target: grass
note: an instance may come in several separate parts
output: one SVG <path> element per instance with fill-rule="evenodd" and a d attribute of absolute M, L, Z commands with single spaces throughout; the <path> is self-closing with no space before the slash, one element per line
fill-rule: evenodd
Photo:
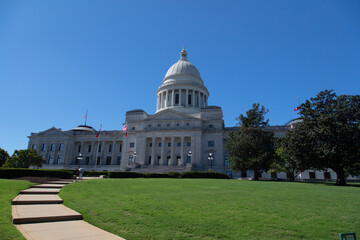
<path fill-rule="evenodd" d="M 356 232 L 360 235 L 360 187 L 342 187 L 319 184 L 276 182 L 264 182 L 229 180 L 201 179 L 105 179 L 103 180 L 91 180 L 74 183 L 63 188 L 60 194 L 67 206 L 83 214 L 85 220 L 97 226 L 129 240 L 138 239 L 255 239 L 319 240 L 339 239 L 339 233 L 348 232 Z"/>
<path fill-rule="evenodd" d="M 23 240 L 25 239 L 17 229 L 16 229 L 11 220 L 11 201 L 19 192 L 21 190 L 25 189 L 29 187 L 34 184 L 27 181 L 8 180 L 4 179 L 0 179 L 0 240 Z"/>

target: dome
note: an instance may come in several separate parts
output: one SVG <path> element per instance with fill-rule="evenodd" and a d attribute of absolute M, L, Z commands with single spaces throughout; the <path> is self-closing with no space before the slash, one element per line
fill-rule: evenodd
<path fill-rule="evenodd" d="M 84 125 L 79 125 L 79 126 L 70 130 L 71 131 L 84 131 L 91 132 L 95 132 L 95 129 L 90 126 Z"/>
<path fill-rule="evenodd" d="M 183 49 L 180 54 L 180 60 L 171 66 L 168 70 L 164 78 L 163 83 L 165 83 L 165 81 L 169 79 L 186 80 L 195 80 L 195 83 L 196 82 L 200 81 L 202 85 L 204 83 L 203 82 L 199 72 L 195 66 L 187 60 L 187 52 Z"/>

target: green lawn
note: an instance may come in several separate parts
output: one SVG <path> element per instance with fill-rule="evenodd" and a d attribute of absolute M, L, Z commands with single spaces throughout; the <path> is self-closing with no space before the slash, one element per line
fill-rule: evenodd
<path fill-rule="evenodd" d="M 99 227 L 130 240 L 135 239 L 260 239 L 292 240 L 301 239 L 307 240 L 339 239 L 339 232 L 356 232 L 360 238 L 360 187 L 342 187 L 319 184 L 276 182 L 264 182 L 229 180 L 201 179 L 105 179 L 103 180 L 89 180 L 71 184 L 62 189 L 60 195 L 64 200 L 67 206 L 82 213 L 85 220 Z"/>
<path fill-rule="evenodd" d="M 15 240 L 20 239 L 24 240 L 25 238 L 18 231 L 13 224 L 11 220 L 11 201 L 19 192 L 21 190 L 25 189 L 29 187 L 34 184 L 27 181 L 8 180 L 4 179 L 0 179 L 0 240 Z"/>

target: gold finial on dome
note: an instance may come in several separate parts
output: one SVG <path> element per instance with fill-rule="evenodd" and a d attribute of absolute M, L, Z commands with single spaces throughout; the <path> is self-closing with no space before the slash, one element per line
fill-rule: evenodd
<path fill-rule="evenodd" d="M 184 46 L 180 54 L 180 60 L 187 61 L 187 53 L 185 49 L 185 48 Z"/>

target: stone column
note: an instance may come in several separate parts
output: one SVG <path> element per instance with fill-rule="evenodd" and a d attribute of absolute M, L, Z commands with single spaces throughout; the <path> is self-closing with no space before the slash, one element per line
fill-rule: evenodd
<path fill-rule="evenodd" d="M 195 100 L 196 100 L 195 97 L 195 91 L 193 88 L 193 93 L 192 100 L 193 98 L 192 106 L 195 107 L 196 107 Z"/>
<path fill-rule="evenodd" d="M 186 103 L 185 104 L 186 107 L 188 107 L 188 91 L 189 93 L 188 89 L 186 89 L 186 93 L 185 100 Z"/>
<path fill-rule="evenodd" d="M 172 99 L 171 106 L 175 106 L 175 91 L 173 88 L 172 93 Z"/>
<path fill-rule="evenodd" d="M 172 166 L 176 164 L 175 157 L 174 145 L 176 144 L 174 142 L 175 138 L 173 137 L 171 137 L 171 158 L 170 165 Z"/>
<path fill-rule="evenodd" d="M 161 153 L 161 164 L 159 162 L 159 166 L 160 165 L 165 165 L 166 161 L 165 160 L 165 137 L 162 137 Z"/>
<path fill-rule="evenodd" d="M 151 159 L 151 165 L 154 165 L 155 161 L 155 148 L 156 150 L 155 141 L 155 137 L 153 137 L 152 140 L 152 144 Z"/>
<path fill-rule="evenodd" d="M 181 163 L 182 165 L 186 165 L 186 159 L 185 161 L 186 157 L 184 155 L 184 141 L 185 137 L 183 135 L 181 138 Z"/>
<path fill-rule="evenodd" d="M 115 165 L 116 164 L 115 157 L 116 153 L 115 155 L 116 151 L 116 142 L 114 139 L 113 141 L 112 145 L 113 143 L 112 150 L 112 156 L 111 165 Z"/>
<path fill-rule="evenodd" d="M 81 153 L 83 160 L 82 158 L 82 162 L 79 162 L 79 165 L 83 164 L 85 162 L 84 149 L 85 145 L 83 140 L 81 143 L 81 148 L 80 155 Z"/>
<path fill-rule="evenodd" d="M 165 101 L 165 108 L 168 107 L 168 99 L 169 93 L 168 92 L 170 91 L 166 90 Z"/>
<path fill-rule="evenodd" d="M 159 94 L 157 97 L 157 101 L 156 110 L 159 110 Z"/>
<path fill-rule="evenodd" d="M 92 165 L 96 163 L 94 161 L 93 163 L 93 158 L 97 157 L 96 156 L 96 150 L 97 150 L 95 146 L 95 142 L 93 140 L 91 143 L 91 147 L 90 158 L 89 165 Z M 95 155 L 94 153 L 95 151 Z"/>

